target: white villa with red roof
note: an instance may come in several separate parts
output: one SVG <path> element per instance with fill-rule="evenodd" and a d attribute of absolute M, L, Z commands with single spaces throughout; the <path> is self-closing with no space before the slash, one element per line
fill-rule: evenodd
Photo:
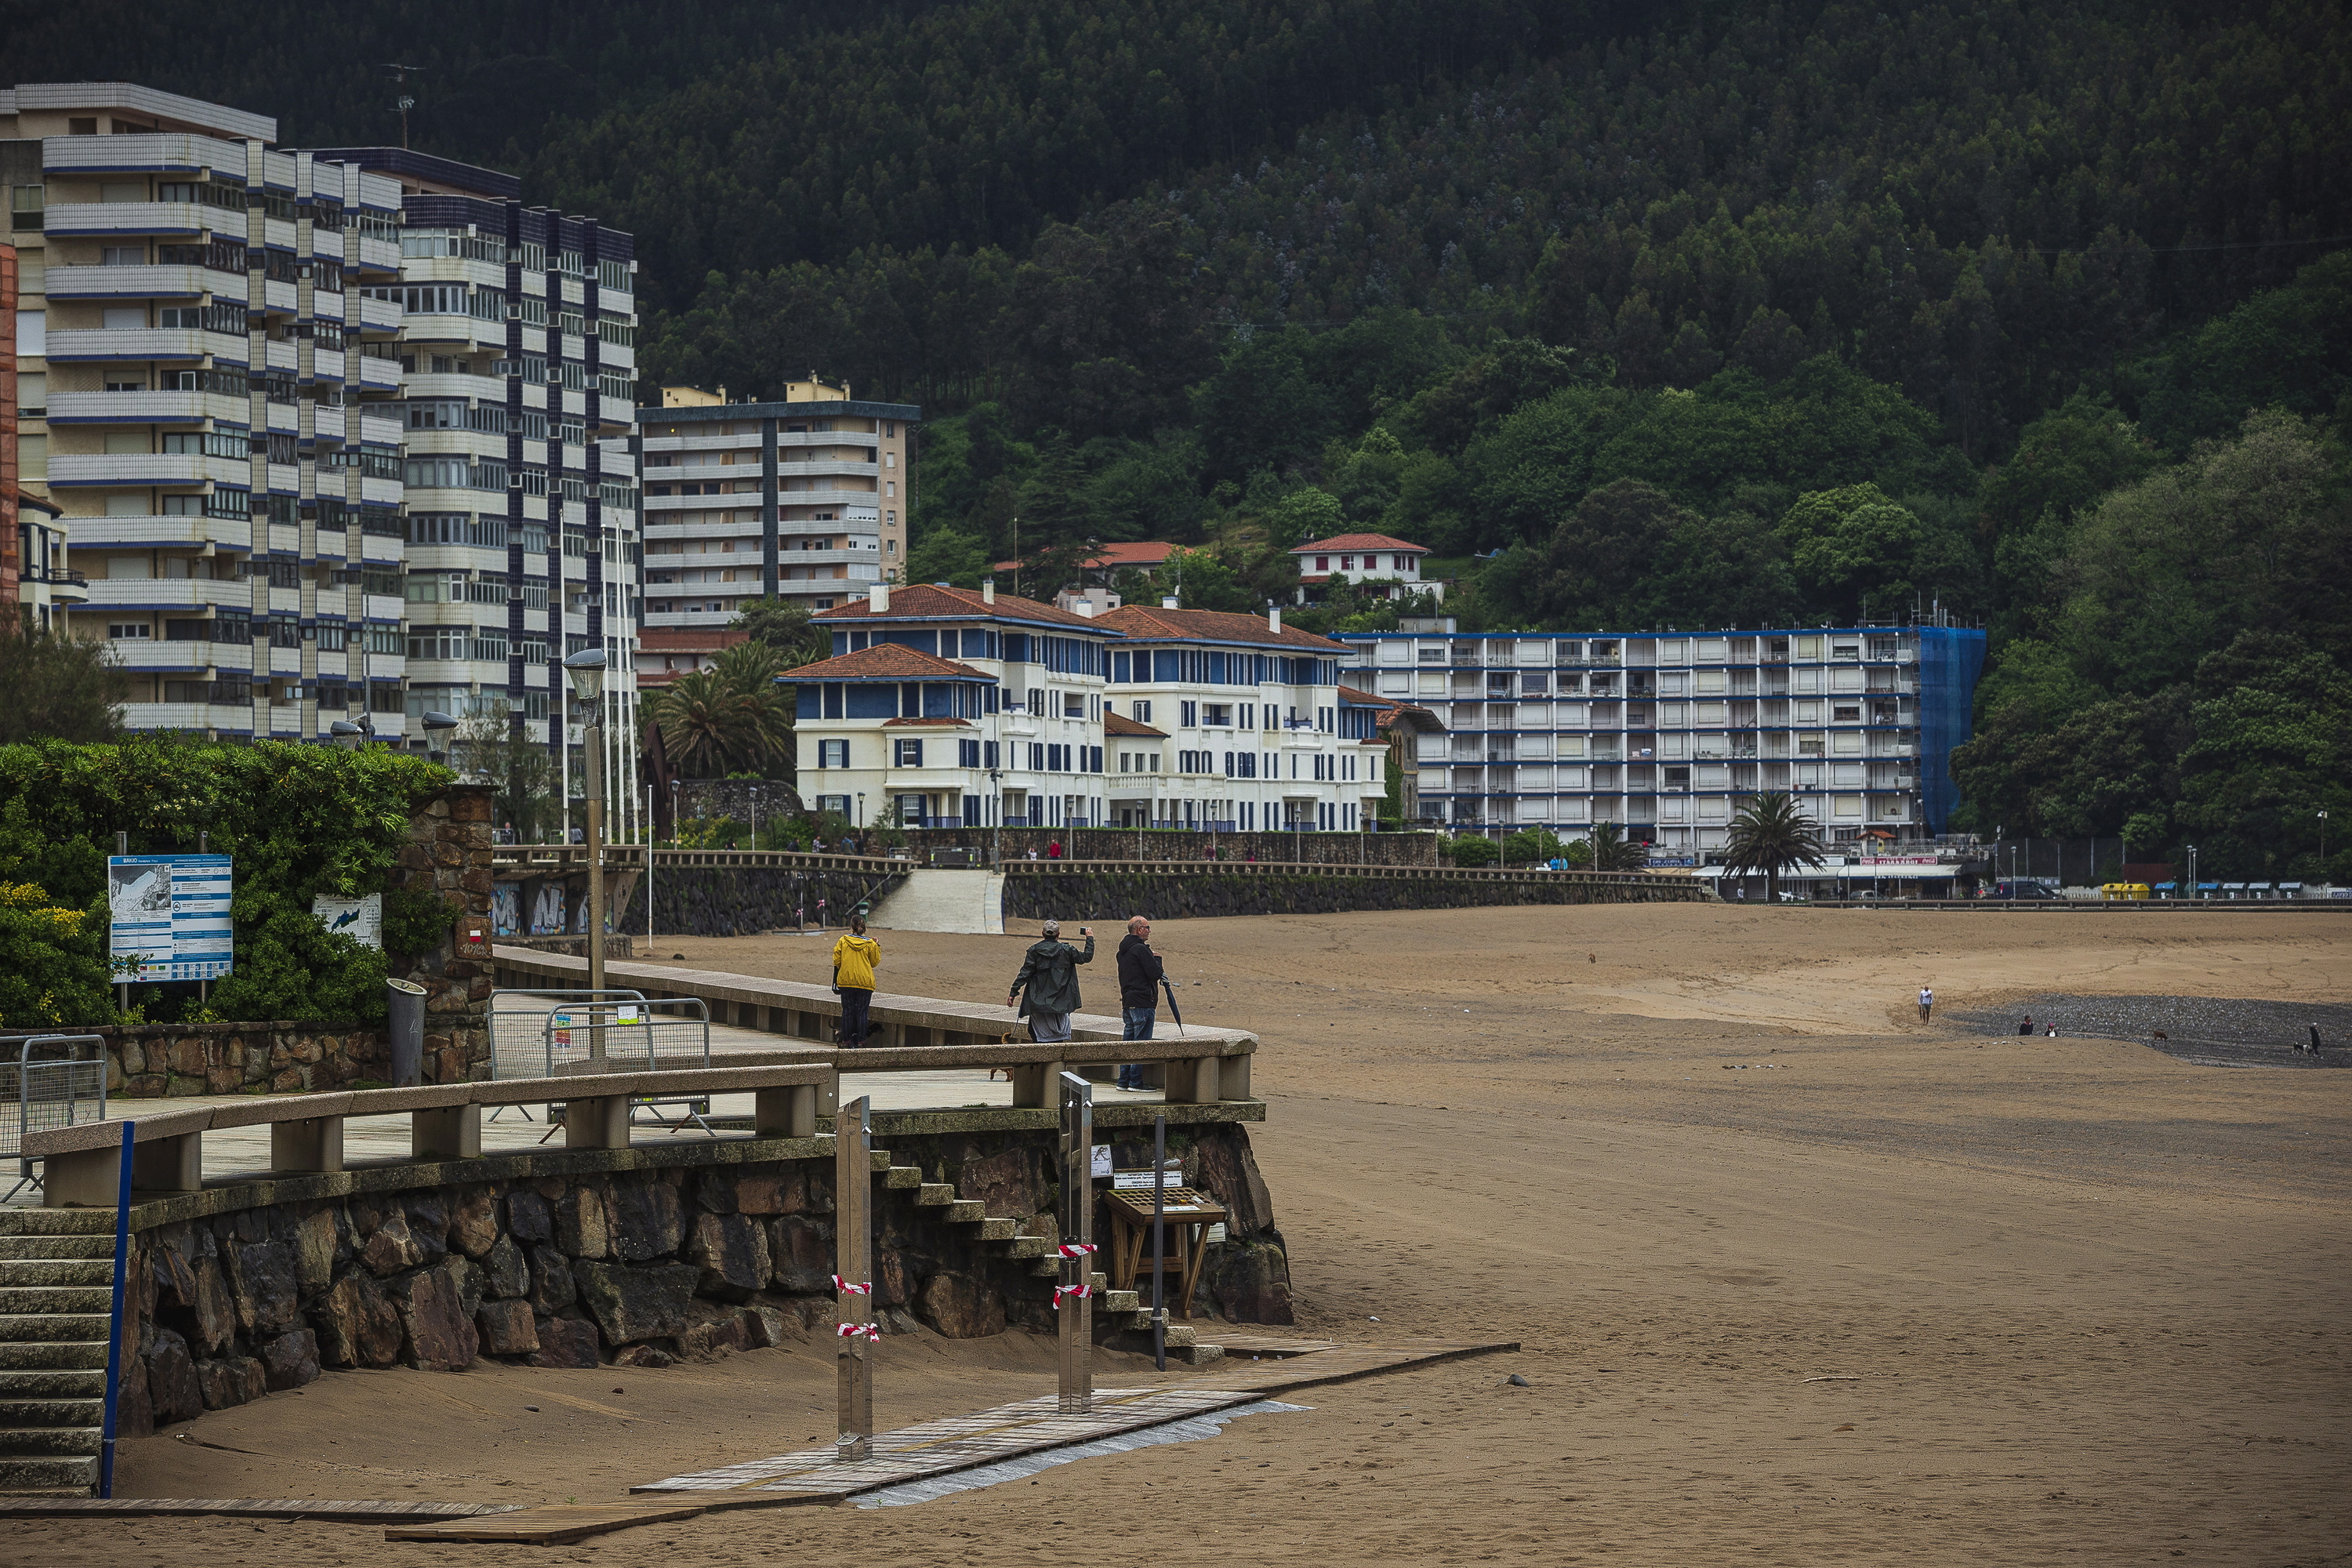
<path fill-rule="evenodd" d="M 809 803 L 866 826 L 891 813 L 903 826 L 1178 827 L 1216 831 L 1358 831 L 1369 825 L 1384 793 L 1386 747 L 1376 733 L 1381 705 L 1341 693 L 1337 676 L 1346 646 L 1256 616 L 1131 605 L 1099 616 L 998 593 L 921 584 L 875 584 L 866 595 L 812 617 L 833 635 L 835 656 L 781 677 L 797 687 L 800 784 Z"/>
<path fill-rule="evenodd" d="M 1299 562 L 1301 603 L 1309 598 L 1309 590 L 1320 588 L 1336 579 L 1354 584 L 1372 583 L 1382 590 L 1381 596 L 1395 598 L 1425 590 L 1442 600 L 1444 583 L 1421 578 L 1421 561 L 1431 552 L 1426 548 L 1386 535 L 1372 533 L 1349 533 L 1304 543 L 1288 552 Z"/>

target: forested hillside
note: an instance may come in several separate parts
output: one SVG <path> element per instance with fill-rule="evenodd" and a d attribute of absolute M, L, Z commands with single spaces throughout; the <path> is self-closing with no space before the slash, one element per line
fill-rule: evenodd
<path fill-rule="evenodd" d="M 0 10 L 0 59 L 16 79 L 117 73 L 278 113 L 289 142 L 389 138 L 390 88 L 355 59 L 417 61 L 417 145 L 519 169 L 530 196 L 634 230 L 644 263 L 646 373 L 756 395 L 813 369 L 927 408 L 914 572 L 968 582 L 1019 546 L 1033 589 L 1099 539 L 1177 538 L 1188 601 L 1244 608 L 1286 591 L 1288 541 L 1350 526 L 1427 542 L 1462 584 L 1450 606 L 1477 625 L 1692 626 L 1898 616 L 1933 601 L 1994 631 L 1976 742 L 1958 762 L 1973 825 L 2040 834 L 2124 832 L 2149 856 L 2190 838 L 2249 873 L 2308 866 L 2317 809 L 2352 804 L 2346 435 L 2352 412 L 2352 28 L 2342 3 L 1987 5 L 1696 0 L 1670 9 L 1507 0 L 1043 0 L 781 9 L 721 0 L 546 9 L 425 0 L 345 14 L 257 3 L 252 34 L 183 0 Z M 1374 625 L 1390 610 L 1340 600 L 1325 623 Z"/>

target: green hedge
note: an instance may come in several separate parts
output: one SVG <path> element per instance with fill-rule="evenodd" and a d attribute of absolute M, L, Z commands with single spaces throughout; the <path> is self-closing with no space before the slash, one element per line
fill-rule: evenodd
<path fill-rule="evenodd" d="M 235 971 L 213 984 L 208 1015 L 226 1019 L 372 1023 L 384 1016 L 385 954 L 324 930 L 310 912 L 316 894 L 357 897 L 385 890 L 415 812 L 452 777 L 445 768 L 393 751 L 141 737 L 119 743 L 79 745 L 51 741 L 0 747 L 0 1028 L 170 1020 L 197 1016 L 194 985 L 134 984 L 131 1014 L 117 1013 L 106 967 L 105 865 L 121 830 L 132 854 L 195 852 L 200 833 L 235 861 Z M 397 892 L 386 898 L 387 942 L 446 919 Z"/>

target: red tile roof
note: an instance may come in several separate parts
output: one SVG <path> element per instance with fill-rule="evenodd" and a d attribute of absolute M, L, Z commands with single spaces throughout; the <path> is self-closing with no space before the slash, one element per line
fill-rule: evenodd
<path fill-rule="evenodd" d="M 889 610 L 876 612 L 867 595 L 860 595 L 829 610 L 817 612 L 811 619 L 836 620 L 910 617 L 993 617 L 1092 627 L 1098 622 L 1043 603 L 999 593 L 993 605 L 986 604 L 979 591 L 923 584 L 893 584 L 889 595 Z"/>
<path fill-rule="evenodd" d="M 1113 542 L 1100 546 L 1099 553 L 1084 563 L 1089 569 L 1132 567 L 1155 567 L 1164 563 L 1169 555 L 1184 547 L 1166 542 Z M 1011 573 L 1019 566 L 1020 563 L 1009 561 L 994 563 L 998 573 Z"/>
<path fill-rule="evenodd" d="M 924 717 L 920 718 L 897 718 L 885 721 L 883 727 L 922 727 L 954 728 L 972 727 L 969 720 L 949 717 Z"/>
<path fill-rule="evenodd" d="M 1167 733 L 1142 722 L 1110 711 L 1105 711 L 1103 721 L 1106 734 L 1156 738 L 1167 738 Z"/>
<path fill-rule="evenodd" d="M 1432 732 L 1443 732 L 1444 726 L 1433 711 L 1423 706 L 1378 695 L 1341 684 L 1339 689 L 1343 702 L 1382 710 L 1379 726 L 1384 728 L 1400 717 L 1408 718 L 1416 728 Z"/>
<path fill-rule="evenodd" d="M 896 645 L 880 644 L 784 672 L 777 679 L 796 683 L 830 680 L 924 679 L 961 679 L 994 682 L 994 678 L 969 666 Z"/>
<path fill-rule="evenodd" d="M 1368 533 L 1350 533 L 1304 543 L 1289 552 L 1294 555 L 1325 552 L 1405 552 L 1426 555 L 1430 552 L 1426 548 L 1386 535 Z"/>
<path fill-rule="evenodd" d="M 1264 616 L 1231 613 L 1127 605 L 1097 618 L 1097 623 L 1135 638 L 1156 639 L 1173 637 L 1337 652 L 1348 651 L 1347 645 L 1295 628 L 1272 629 Z"/>
<path fill-rule="evenodd" d="M 718 652 L 748 640 L 750 633 L 719 627 L 708 628 L 642 628 L 639 635 L 639 651 L 657 653 Z"/>

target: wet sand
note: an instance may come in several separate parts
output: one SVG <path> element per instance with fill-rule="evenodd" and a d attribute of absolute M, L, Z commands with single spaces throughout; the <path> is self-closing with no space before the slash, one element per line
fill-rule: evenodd
<path fill-rule="evenodd" d="M 0 1561 L 175 1564 L 195 1553 L 216 1563 L 883 1560 L 902 1563 L 2322 1563 L 2352 1552 L 2352 1380 L 2344 1319 L 2352 1074 L 2197 1067 L 2120 1039 L 2015 1037 L 1951 1016 L 2046 994 L 2212 996 L 2342 1004 L 2352 990 L 2352 923 L 2322 915 L 2152 920 L 1670 906 L 1167 922 L 1156 933 L 1190 1017 L 1258 1029 L 1268 1124 L 1254 1133 L 1292 1258 L 1302 1332 L 1360 1341 L 1403 1333 L 1519 1338 L 1525 1352 L 1307 1392 L 1314 1414 L 1244 1419 L 1216 1439 L 1055 1468 L 1036 1479 L 893 1510 L 802 1510 L 713 1517 L 552 1549 L 387 1545 L 374 1527 L 208 1521 L 9 1526 Z M 797 1447 L 825 1430 L 829 1344 L 651 1372 L 342 1374 L 187 1427 L 212 1449 L 162 1436 L 128 1447 L 126 1493 L 589 1500 L 690 1466 Z M 1051 1387 L 1050 1346 L 1017 1337 L 951 1344 L 928 1337 L 885 1342 L 880 1385 L 898 1418 L 971 1409 Z M 1025 940 L 882 932 L 885 986 L 941 995 L 1000 996 Z M 660 942 L 696 965 L 819 979 L 829 942 L 768 938 Z M 1085 980 L 1091 1006 L 1110 1004 L 1109 940 Z M 1912 996 L 1933 984 L 1939 1019 L 1918 1025 Z"/>

